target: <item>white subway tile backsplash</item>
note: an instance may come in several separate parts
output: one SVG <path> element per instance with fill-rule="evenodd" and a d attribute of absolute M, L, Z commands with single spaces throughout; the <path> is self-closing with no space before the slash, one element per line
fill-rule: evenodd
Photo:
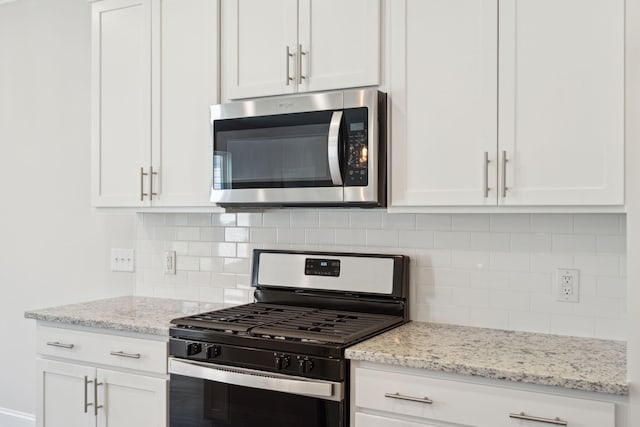
<path fill-rule="evenodd" d="M 490 231 L 495 232 L 530 232 L 530 214 L 492 214 L 490 217 Z"/>
<path fill-rule="evenodd" d="M 614 255 L 575 255 L 575 267 L 581 270 L 581 274 L 605 275 L 612 276 L 618 275 L 619 271 L 619 257 Z"/>
<path fill-rule="evenodd" d="M 325 211 L 324 210 L 319 212 L 319 223 L 320 227 L 325 228 L 349 228 L 349 214 L 347 210 L 333 211 L 329 210 Z"/>
<path fill-rule="evenodd" d="M 433 248 L 434 244 L 434 231 L 418 230 L 398 230 L 398 242 L 400 247 L 407 248 Z"/>
<path fill-rule="evenodd" d="M 230 213 L 212 213 L 211 216 L 211 225 L 221 227 L 236 226 L 236 214 Z"/>
<path fill-rule="evenodd" d="M 618 234 L 621 230 L 620 222 L 622 216 L 619 214 L 578 214 L 574 216 L 574 233 L 597 234 Z"/>
<path fill-rule="evenodd" d="M 490 233 L 484 232 L 472 232 L 470 235 L 470 249 L 475 250 L 498 251 L 509 251 L 511 247 L 511 235 L 508 233 L 498 233 L 494 232 Z"/>
<path fill-rule="evenodd" d="M 236 213 L 236 225 L 242 227 L 258 227 L 262 225 L 262 213 Z"/>
<path fill-rule="evenodd" d="M 211 256 L 212 252 L 212 248 L 210 242 L 188 242 L 188 256 Z"/>
<path fill-rule="evenodd" d="M 549 333 L 582 337 L 593 337 L 595 334 L 595 319 L 588 317 L 582 317 L 562 315 L 551 315 L 549 320 L 550 322 L 550 326 Z"/>
<path fill-rule="evenodd" d="M 452 216 L 452 231 L 490 231 L 490 216 L 481 214 L 458 214 Z"/>
<path fill-rule="evenodd" d="M 298 228 L 293 229 L 287 228 L 277 228 L 277 243 L 284 244 L 301 244 L 305 243 L 305 230 Z"/>
<path fill-rule="evenodd" d="M 263 226 L 268 227 L 290 227 L 290 212 L 286 210 L 272 210 L 270 211 L 265 211 L 262 215 Z"/>
<path fill-rule="evenodd" d="M 416 228 L 416 214 L 394 214 L 392 215 L 382 215 L 382 227 L 385 229 L 412 230 Z"/>
<path fill-rule="evenodd" d="M 176 240 L 183 241 L 195 241 L 200 240 L 200 228 L 196 227 L 179 227 L 176 232 Z"/>
<path fill-rule="evenodd" d="M 552 238 L 552 252 L 563 253 L 596 253 L 596 239 L 594 235 L 557 234 L 554 234 Z"/>
<path fill-rule="evenodd" d="M 604 235 L 600 236 L 597 236 L 597 253 L 609 253 L 622 254 L 626 253 L 626 240 L 625 236 L 617 236 Z"/>
<path fill-rule="evenodd" d="M 546 252 L 550 252 L 552 248 L 552 241 L 551 234 L 545 233 L 511 233 L 511 251 L 516 252 L 531 252 L 535 253 Z"/>
<path fill-rule="evenodd" d="M 349 215 L 350 219 L 349 226 L 353 228 L 380 229 L 382 225 L 382 212 L 379 210 L 352 210 Z"/>
<path fill-rule="evenodd" d="M 469 249 L 470 245 L 471 236 L 469 232 L 456 232 L 436 231 L 434 234 L 434 248 L 455 249 Z"/>
<path fill-rule="evenodd" d="M 380 230 L 370 229 L 366 231 L 367 246 L 390 247 L 398 247 L 398 233 L 392 230 Z"/>
<path fill-rule="evenodd" d="M 416 214 L 416 228 L 419 229 L 436 230 L 447 231 L 451 230 L 452 224 L 452 219 L 451 215 L 439 214 Z"/>
<path fill-rule="evenodd" d="M 362 246 L 366 245 L 366 231 L 357 229 L 336 229 L 334 232 L 335 244 L 340 245 Z M 326 229 L 327 233 L 330 232 Z"/>
<path fill-rule="evenodd" d="M 249 228 L 243 227 L 228 227 L 224 229 L 225 231 L 225 240 L 228 242 L 249 242 Z"/>
<path fill-rule="evenodd" d="M 291 214 L 291 227 L 296 228 L 319 228 L 319 213 L 316 211 L 292 211 Z"/>
<path fill-rule="evenodd" d="M 195 226 L 199 227 L 206 226 L 211 226 L 211 214 L 199 213 L 195 213 L 197 214 L 192 214 L 187 217 L 187 226 Z"/>
<path fill-rule="evenodd" d="M 457 250 L 452 250 L 452 259 L 451 266 L 455 268 L 459 268 L 477 270 L 488 270 L 490 267 L 490 253 L 486 252 L 463 251 Z"/>
<path fill-rule="evenodd" d="M 542 232 L 559 233 L 573 233 L 573 215 L 559 214 L 537 214 L 531 216 L 531 231 L 538 233 Z"/>
<path fill-rule="evenodd" d="M 452 255 L 450 250 L 442 249 L 430 249 L 422 250 L 418 249 L 415 252 L 416 265 L 426 267 L 450 267 Z"/>
<path fill-rule="evenodd" d="M 289 210 L 280 209 L 262 212 L 197 214 L 147 213 L 137 215 L 137 250 L 136 294 L 238 304 L 252 301 L 251 273 L 252 251 L 257 248 L 392 253 L 402 253 L 411 257 L 411 319 L 518 330 L 624 339 L 626 335 L 626 261 L 625 216 L 617 214 L 580 215 L 562 214 L 391 214 L 382 209 L 368 210 L 353 209 Z M 557 268 L 580 268 L 581 301 L 574 304 L 555 301 Z M 162 271 L 162 254 L 163 250 L 175 250 L 177 255 L 177 275 L 165 275 Z"/>
<path fill-rule="evenodd" d="M 307 229 L 305 233 L 305 240 L 307 244 L 314 245 L 330 245 L 335 243 L 335 236 L 333 232 L 328 232 L 324 229 Z"/>
<path fill-rule="evenodd" d="M 530 271 L 530 258 L 529 254 L 524 254 L 500 252 L 491 253 L 491 269 L 497 271 Z"/>

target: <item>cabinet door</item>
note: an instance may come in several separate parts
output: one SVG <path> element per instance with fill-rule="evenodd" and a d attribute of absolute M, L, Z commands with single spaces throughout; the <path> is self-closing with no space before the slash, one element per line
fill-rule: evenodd
<path fill-rule="evenodd" d="M 154 37 L 161 41 L 154 45 L 155 58 L 154 70 L 158 70 L 158 79 L 154 79 L 154 94 L 159 94 L 154 99 L 154 133 L 152 152 L 154 170 L 158 173 L 154 178 L 154 206 L 208 206 L 212 171 L 212 136 L 210 128 L 210 105 L 218 103 L 217 83 L 218 79 L 217 65 L 218 61 L 218 0 L 158 0 L 159 7 L 154 8 Z"/>
<path fill-rule="evenodd" d="M 142 426 L 167 427 L 167 396 L 168 380 L 109 370 L 97 369 L 98 391 L 98 401 L 102 406 L 98 413 L 98 427 L 138 427 Z"/>
<path fill-rule="evenodd" d="M 298 13 L 298 0 L 225 0 L 223 4 L 222 37 L 224 45 L 223 52 L 223 62 L 226 68 L 225 79 L 226 97 L 230 99 L 255 97 L 295 92 Z M 287 47 L 290 54 L 287 57 Z"/>
<path fill-rule="evenodd" d="M 391 206 L 495 205 L 497 201 L 496 180 L 497 108 L 497 0 L 394 0 L 391 4 L 390 100 L 392 121 L 391 168 Z"/>
<path fill-rule="evenodd" d="M 148 184 L 146 176 L 142 176 L 141 167 L 147 172 L 150 165 L 151 131 L 151 61 L 150 0 L 105 0 L 92 4 L 92 168 L 93 172 L 92 193 L 94 206 L 138 206 L 143 204 L 141 194 Z"/>
<path fill-rule="evenodd" d="M 624 0 L 500 0 L 499 148 L 506 153 L 506 196 L 499 201 L 505 205 L 596 205 L 623 204 L 624 151 Z"/>
<path fill-rule="evenodd" d="M 314 91 L 352 87 L 378 85 L 380 81 L 380 0 L 300 0 L 299 27 L 300 63 L 301 69 L 298 81 L 300 91 Z"/>
<path fill-rule="evenodd" d="M 88 427 L 95 426 L 95 420 L 93 404 L 93 383 L 87 383 L 95 378 L 95 368 L 79 365 L 48 360 L 38 358 L 36 362 L 37 370 L 37 412 L 36 423 L 37 427 Z"/>

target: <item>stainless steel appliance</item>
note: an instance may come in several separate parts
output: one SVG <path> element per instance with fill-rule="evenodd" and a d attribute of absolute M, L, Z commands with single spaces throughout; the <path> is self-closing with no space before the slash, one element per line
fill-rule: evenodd
<path fill-rule="evenodd" d="M 214 138 L 213 169 L 211 201 L 223 206 L 382 206 L 386 203 L 386 95 L 374 89 L 353 90 L 298 95 L 229 103 L 211 106 L 211 118 Z"/>
<path fill-rule="evenodd" d="M 254 250 L 252 277 L 257 302 L 173 320 L 170 330 L 170 426 L 245 427 L 295 426 L 314 427 L 347 427 L 348 421 L 349 365 L 343 354 L 346 347 L 408 321 L 408 257 L 400 255 L 385 255 L 259 250 Z"/>

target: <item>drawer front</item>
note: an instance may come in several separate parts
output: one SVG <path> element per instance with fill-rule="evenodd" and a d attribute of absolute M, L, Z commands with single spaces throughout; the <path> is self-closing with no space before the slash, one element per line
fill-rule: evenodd
<path fill-rule="evenodd" d="M 357 413 L 355 415 L 355 427 L 437 427 L 432 425 L 421 423 L 417 423 L 400 420 L 384 417 L 367 414 Z"/>
<path fill-rule="evenodd" d="M 500 387 L 475 384 L 365 368 L 356 368 L 355 373 L 355 403 L 358 408 L 368 409 L 416 417 L 424 419 L 484 427 L 518 427 L 553 426 L 548 421 L 566 421 L 569 427 L 615 427 L 615 404 L 611 403 Z M 540 419 L 536 421 L 529 419 L 522 419 L 527 417 Z"/>
<path fill-rule="evenodd" d="M 136 338 L 43 326 L 39 325 L 37 331 L 37 351 L 40 355 L 69 359 L 94 364 L 108 365 L 114 367 L 167 374 L 167 342 L 141 339 Z"/>

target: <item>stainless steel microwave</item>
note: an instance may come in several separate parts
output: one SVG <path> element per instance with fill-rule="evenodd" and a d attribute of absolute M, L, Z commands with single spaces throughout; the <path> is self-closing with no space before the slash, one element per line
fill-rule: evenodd
<path fill-rule="evenodd" d="M 352 206 L 367 207 L 384 206 L 386 201 L 386 95 L 375 89 L 352 90 L 267 98 L 211 106 L 211 120 L 213 128 L 213 172 L 210 202 L 226 207 L 291 206 Z"/>

